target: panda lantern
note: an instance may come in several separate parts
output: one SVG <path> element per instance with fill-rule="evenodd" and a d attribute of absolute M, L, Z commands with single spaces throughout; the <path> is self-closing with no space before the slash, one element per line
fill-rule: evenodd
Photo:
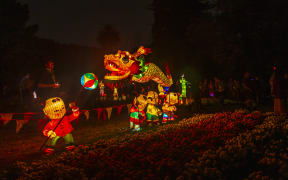
<path fill-rule="evenodd" d="M 77 119 L 80 115 L 79 108 L 75 106 L 71 107 L 72 111 L 72 114 L 68 115 L 64 115 L 66 114 L 66 110 L 65 105 L 62 99 L 58 97 L 52 97 L 54 98 L 47 99 L 44 107 L 43 110 L 44 113 L 50 120 L 44 128 L 43 130 L 43 134 L 48 137 L 49 137 L 49 139 L 46 144 L 46 149 L 45 147 L 44 152 L 47 154 L 51 154 L 54 152 L 54 148 L 59 138 L 61 137 L 64 139 L 66 146 L 65 150 L 71 150 L 75 148 L 74 144 L 74 140 L 72 135 L 71 133 L 73 129 L 72 125 L 71 124 L 72 121 Z"/>

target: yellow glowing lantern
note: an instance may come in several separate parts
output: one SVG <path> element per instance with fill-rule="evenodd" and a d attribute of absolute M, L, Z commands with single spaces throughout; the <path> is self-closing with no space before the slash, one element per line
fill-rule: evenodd
<path fill-rule="evenodd" d="M 47 116 L 51 119 L 59 119 L 63 117 L 66 113 L 66 110 L 64 102 L 61 98 L 57 97 L 52 97 L 54 98 L 47 99 L 45 105 L 45 107 L 43 109 L 44 114 Z"/>

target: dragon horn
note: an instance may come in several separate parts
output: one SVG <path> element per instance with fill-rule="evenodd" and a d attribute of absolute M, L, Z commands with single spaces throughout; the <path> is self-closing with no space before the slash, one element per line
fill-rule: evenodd
<path fill-rule="evenodd" d="M 146 55 L 149 53 L 153 53 L 152 52 L 151 48 L 144 48 L 144 46 L 140 46 L 137 51 L 137 52 L 134 53 L 133 56 L 134 57 L 136 58 L 143 54 Z"/>

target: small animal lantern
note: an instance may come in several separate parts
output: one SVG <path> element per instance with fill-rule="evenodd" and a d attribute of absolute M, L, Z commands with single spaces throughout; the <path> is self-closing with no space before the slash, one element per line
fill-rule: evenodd
<path fill-rule="evenodd" d="M 45 115 L 49 117 L 49 119 L 60 119 L 66 114 L 66 110 L 65 105 L 62 99 L 58 97 L 54 97 L 47 100 L 46 101 L 45 106 L 43 110 Z"/>

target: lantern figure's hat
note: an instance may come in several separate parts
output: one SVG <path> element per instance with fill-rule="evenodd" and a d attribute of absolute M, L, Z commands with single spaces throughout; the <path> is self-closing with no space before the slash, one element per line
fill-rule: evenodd
<path fill-rule="evenodd" d="M 64 102 L 61 98 L 57 97 L 52 97 L 54 98 L 47 99 L 45 103 L 45 107 L 43 109 L 44 114 L 50 118 L 51 119 L 60 119 L 66 114 L 66 110 Z"/>

